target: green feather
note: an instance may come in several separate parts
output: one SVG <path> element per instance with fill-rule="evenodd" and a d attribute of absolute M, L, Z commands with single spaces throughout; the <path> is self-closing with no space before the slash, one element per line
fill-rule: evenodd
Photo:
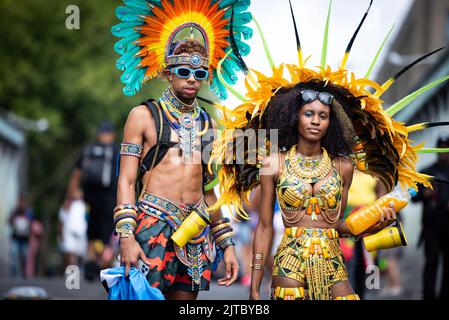
<path fill-rule="evenodd" d="M 221 71 L 222 64 L 226 59 L 232 51 L 232 49 L 230 49 L 226 54 L 220 61 L 217 66 L 217 72 L 218 80 L 219 78 L 221 84 L 228 90 L 237 98 L 242 101 L 245 102 L 248 100 L 239 93 L 225 80 Z"/>
<path fill-rule="evenodd" d="M 326 67 L 327 51 L 328 43 L 329 25 L 331 12 L 332 0 L 331 0 L 329 4 L 328 14 L 327 16 L 325 30 L 323 40 L 323 44 L 321 58 L 321 66 L 324 70 Z"/>
<path fill-rule="evenodd" d="M 415 151 L 419 154 L 439 153 L 449 153 L 449 148 L 425 148 Z"/>
<path fill-rule="evenodd" d="M 379 56 L 382 51 L 385 44 L 388 38 L 393 30 L 395 26 L 396 25 L 393 25 L 386 36 L 376 54 L 371 64 L 364 77 L 365 78 L 369 78 L 370 75 L 375 64 L 376 63 Z"/>
<path fill-rule="evenodd" d="M 253 16 L 253 20 L 256 25 L 257 31 L 259 32 L 263 45 L 265 53 L 271 68 L 274 69 L 274 63 L 265 38 L 263 33 L 256 19 Z"/>
<path fill-rule="evenodd" d="M 443 77 L 438 79 L 408 95 L 399 101 L 395 103 L 389 108 L 385 111 L 388 115 L 392 116 L 404 108 L 417 98 L 419 96 L 423 93 L 432 88 L 449 79 L 449 76 L 445 76 Z"/>

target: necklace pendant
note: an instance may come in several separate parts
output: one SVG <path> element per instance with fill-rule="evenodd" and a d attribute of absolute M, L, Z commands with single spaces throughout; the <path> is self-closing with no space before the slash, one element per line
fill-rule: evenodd
<path fill-rule="evenodd" d="M 193 129 L 195 126 L 195 120 L 191 114 L 183 113 L 178 117 L 178 121 L 180 125 L 186 129 Z"/>
<path fill-rule="evenodd" d="M 195 127 L 195 120 L 192 115 L 188 114 L 181 114 L 178 118 L 179 123 L 181 128 L 180 129 L 180 138 L 182 154 L 182 158 L 184 163 L 191 161 L 193 154 L 194 143 L 196 134 Z"/>

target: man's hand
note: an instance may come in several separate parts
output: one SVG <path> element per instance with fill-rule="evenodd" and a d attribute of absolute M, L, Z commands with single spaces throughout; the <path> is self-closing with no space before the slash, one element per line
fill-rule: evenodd
<path fill-rule="evenodd" d="M 224 251 L 223 259 L 226 267 L 226 274 L 224 278 L 218 280 L 218 284 L 222 286 L 224 285 L 227 287 L 229 286 L 237 280 L 239 267 L 238 264 L 236 256 L 234 247 L 233 245 L 229 245 Z"/>
<path fill-rule="evenodd" d="M 138 268 L 138 260 L 139 258 L 145 263 L 150 266 L 151 264 L 145 255 L 142 249 L 135 239 L 133 234 L 126 238 L 120 238 L 120 262 L 122 266 L 125 266 L 125 276 L 128 277 L 130 268 L 133 267 Z"/>

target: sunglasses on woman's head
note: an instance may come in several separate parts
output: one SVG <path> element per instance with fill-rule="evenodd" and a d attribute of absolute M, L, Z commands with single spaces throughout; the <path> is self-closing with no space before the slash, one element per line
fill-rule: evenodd
<path fill-rule="evenodd" d="M 305 89 L 300 92 L 302 97 L 302 100 L 306 103 L 310 103 L 316 100 L 318 98 L 320 102 L 325 105 L 331 105 L 333 101 L 333 95 L 327 92 L 319 92 L 309 89 Z"/>
<path fill-rule="evenodd" d="M 201 81 L 201 80 L 205 80 L 208 78 L 209 74 L 210 73 L 206 70 L 202 69 L 192 69 L 185 67 L 176 67 L 171 70 L 171 72 L 178 76 L 178 77 L 186 79 L 189 78 L 192 73 L 193 73 L 195 79 Z"/>

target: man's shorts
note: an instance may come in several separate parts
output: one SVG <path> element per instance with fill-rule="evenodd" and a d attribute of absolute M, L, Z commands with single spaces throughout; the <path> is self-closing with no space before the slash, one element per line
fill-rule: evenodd
<path fill-rule="evenodd" d="M 161 206 L 148 208 L 149 203 L 145 203 L 145 206 L 139 205 L 139 214 L 137 220 L 137 227 L 135 231 L 135 237 L 151 264 L 147 278 L 151 286 L 156 287 L 164 293 L 175 291 L 187 291 L 192 292 L 209 290 L 210 285 L 212 261 L 210 252 L 212 245 L 209 234 L 204 241 L 197 244 L 188 244 L 181 248 L 174 243 L 171 237 L 174 232 L 173 228 L 168 221 L 157 217 L 156 211 L 161 211 Z M 158 198 L 158 202 L 169 200 Z"/>

